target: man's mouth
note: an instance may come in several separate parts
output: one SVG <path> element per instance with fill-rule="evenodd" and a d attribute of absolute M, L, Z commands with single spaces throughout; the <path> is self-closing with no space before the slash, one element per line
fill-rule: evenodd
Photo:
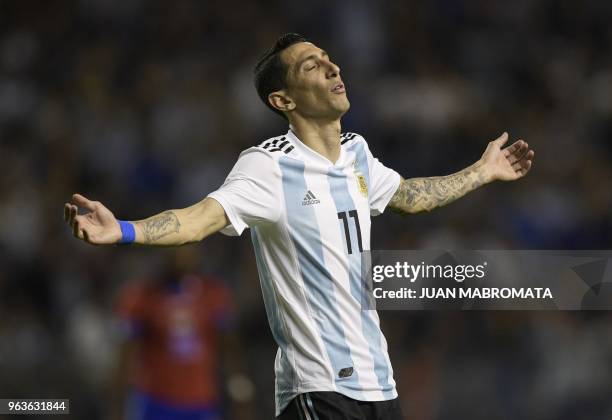
<path fill-rule="evenodd" d="M 340 94 L 341 93 L 345 93 L 345 88 L 343 83 L 339 83 L 335 85 L 334 86 L 331 90 L 334 93 Z"/>

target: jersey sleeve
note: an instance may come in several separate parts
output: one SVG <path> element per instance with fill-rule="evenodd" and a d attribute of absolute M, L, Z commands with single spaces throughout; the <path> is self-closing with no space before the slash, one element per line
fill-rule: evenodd
<path fill-rule="evenodd" d="M 370 181 L 368 194 L 369 200 L 370 212 L 372 216 L 376 216 L 382 214 L 398 188 L 402 177 L 394 170 L 387 167 L 376 158 L 372 154 L 365 140 L 363 141 L 368 165 Z"/>
<path fill-rule="evenodd" d="M 274 222 L 280 217 L 281 205 L 281 176 L 273 156 L 261 149 L 253 147 L 243 152 L 223 184 L 219 189 L 209 194 L 208 197 L 215 199 L 223 208 L 229 220 L 230 224 L 220 231 L 225 234 L 232 236 L 240 235 L 246 228 L 267 222 Z"/>

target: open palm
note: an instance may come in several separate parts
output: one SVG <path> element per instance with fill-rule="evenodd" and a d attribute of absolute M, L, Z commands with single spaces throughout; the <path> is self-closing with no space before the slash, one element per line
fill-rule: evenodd
<path fill-rule="evenodd" d="M 79 194 L 74 194 L 70 203 L 65 203 L 64 210 L 64 220 L 71 226 L 74 236 L 89 243 L 97 245 L 118 243 L 122 236 L 121 230 L 112 212 L 99 202 L 95 201 L 91 201 Z M 80 207 L 90 211 L 82 215 L 77 214 Z"/>
<path fill-rule="evenodd" d="M 491 181 L 496 180 L 510 181 L 518 179 L 526 175 L 529 171 L 531 167 L 535 152 L 529 148 L 528 143 L 523 140 L 518 140 L 511 145 L 502 149 L 502 146 L 507 142 L 509 137 L 507 133 L 503 133 L 499 138 L 489 143 L 481 159 L 485 166 L 488 174 Z"/>

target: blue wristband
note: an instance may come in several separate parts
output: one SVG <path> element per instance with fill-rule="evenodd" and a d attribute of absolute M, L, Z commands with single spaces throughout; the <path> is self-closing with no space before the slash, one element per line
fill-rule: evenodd
<path fill-rule="evenodd" d="M 122 234 L 122 239 L 117 243 L 122 244 L 130 244 L 134 242 L 136 234 L 135 233 L 135 229 L 133 224 L 129 222 L 125 221 L 117 220 L 120 226 Z"/>

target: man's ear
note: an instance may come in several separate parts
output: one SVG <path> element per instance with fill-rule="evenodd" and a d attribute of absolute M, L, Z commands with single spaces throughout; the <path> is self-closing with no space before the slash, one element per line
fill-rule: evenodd
<path fill-rule="evenodd" d="M 279 90 L 281 91 L 276 91 L 269 94 L 268 99 L 269 103 L 275 108 L 283 112 L 291 111 L 291 110 L 295 109 L 296 105 L 294 101 L 288 96 L 284 90 Z"/>

